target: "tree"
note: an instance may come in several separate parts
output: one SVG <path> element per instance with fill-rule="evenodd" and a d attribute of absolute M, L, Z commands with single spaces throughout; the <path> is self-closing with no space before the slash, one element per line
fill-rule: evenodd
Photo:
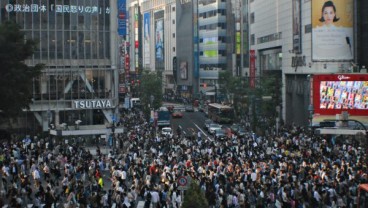
<path fill-rule="evenodd" d="M 148 107 L 150 104 L 150 107 L 155 109 L 159 108 L 162 104 L 162 98 L 163 94 L 162 89 L 162 82 L 160 77 L 158 73 L 147 71 L 143 71 L 140 81 L 139 91 L 143 109 L 145 113 L 145 115 L 149 115 L 150 110 Z M 153 96 L 153 102 L 151 106 L 151 103 L 151 96 Z"/>
<path fill-rule="evenodd" d="M 32 101 L 32 79 L 39 76 L 43 67 L 42 63 L 34 66 L 27 66 L 24 61 L 33 54 L 36 46 L 36 42 L 32 40 L 24 39 L 24 32 L 20 31 L 20 27 L 16 24 L 12 22 L 6 22 L 0 25 L 0 64 L 1 68 L 0 85 L 0 96 L 2 101 L 0 103 L 0 109 L 4 116 L 8 118 L 13 118 L 19 115 L 24 108 L 29 108 L 29 105 Z"/>
<path fill-rule="evenodd" d="M 243 115 L 245 111 L 244 106 L 245 108 L 245 102 L 244 104 L 243 99 L 247 93 L 246 93 L 248 89 L 244 86 L 244 80 L 242 80 L 242 77 L 234 77 L 231 73 L 230 71 L 224 71 L 219 73 L 219 80 L 220 90 L 219 90 L 221 94 L 226 95 L 226 98 L 228 102 L 232 102 L 234 107 L 235 113 L 235 118 L 236 120 L 240 120 Z"/>
<path fill-rule="evenodd" d="M 204 194 L 201 190 L 198 184 L 193 180 L 190 185 L 190 187 L 186 192 L 182 206 L 182 208 L 194 208 L 192 207 L 199 208 L 205 208 L 209 207 L 208 202 Z"/>

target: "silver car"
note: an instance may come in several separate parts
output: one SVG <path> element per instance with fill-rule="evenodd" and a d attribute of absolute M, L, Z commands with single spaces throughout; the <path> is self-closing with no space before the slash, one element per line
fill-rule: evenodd
<path fill-rule="evenodd" d="M 209 126 L 209 130 L 208 130 L 211 135 L 214 135 L 216 130 L 219 129 L 223 128 L 222 127 L 221 125 L 215 123 L 211 123 Z"/>

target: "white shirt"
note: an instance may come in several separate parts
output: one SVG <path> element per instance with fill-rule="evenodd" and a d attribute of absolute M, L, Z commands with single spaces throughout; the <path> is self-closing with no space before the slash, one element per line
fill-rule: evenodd
<path fill-rule="evenodd" d="M 152 191 L 151 193 L 150 191 L 152 198 L 152 203 L 158 203 L 160 200 L 159 193 L 156 191 Z"/>
<path fill-rule="evenodd" d="M 33 173 L 34 180 L 36 180 L 40 179 L 40 175 L 38 169 L 35 169 Z"/>

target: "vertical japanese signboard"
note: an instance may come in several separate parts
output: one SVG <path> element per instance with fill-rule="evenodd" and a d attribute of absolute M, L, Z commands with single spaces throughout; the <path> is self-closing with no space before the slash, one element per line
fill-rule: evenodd
<path fill-rule="evenodd" d="M 121 36 L 125 36 L 126 34 L 126 17 L 127 19 L 126 10 L 126 0 L 118 0 L 118 34 Z"/>
<path fill-rule="evenodd" d="M 250 88 L 254 88 L 255 86 L 255 77 L 256 71 L 255 73 L 256 69 L 255 60 L 256 59 L 255 54 L 255 50 L 250 50 L 250 73 L 249 86 Z"/>

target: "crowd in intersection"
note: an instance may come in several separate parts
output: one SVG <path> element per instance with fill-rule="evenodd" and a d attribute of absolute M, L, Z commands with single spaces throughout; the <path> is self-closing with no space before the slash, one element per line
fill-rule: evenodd
<path fill-rule="evenodd" d="M 24 207 L 28 204 L 39 207 L 136 207 L 140 201 L 144 201 L 144 207 L 167 207 L 180 208 L 186 196 L 178 190 L 177 178 L 181 176 L 189 176 L 198 183 L 208 201 L 210 207 L 325 207 L 344 207 L 348 208 L 357 206 L 357 188 L 359 183 L 368 183 L 367 150 L 360 147 L 358 143 L 345 143 L 345 140 L 331 139 L 309 134 L 301 128 L 291 126 L 281 128 L 278 135 L 260 136 L 250 132 L 242 137 L 233 136 L 224 140 L 217 140 L 207 137 L 187 137 L 175 135 L 171 137 L 162 137 L 151 124 L 144 119 L 141 113 L 130 113 L 123 115 L 121 121 L 127 132 L 116 136 L 115 148 L 105 152 L 99 149 L 93 154 L 82 145 L 75 143 L 61 143 L 54 139 L 45 138 L 26 143 L 22 141 L 5 141 L 0 144 L 1 184 L 0 207 L 6 205 L 10 207 Z M 363 194 L 360 200 L 362 207 L 368 206 L 367 194 Z"/>

